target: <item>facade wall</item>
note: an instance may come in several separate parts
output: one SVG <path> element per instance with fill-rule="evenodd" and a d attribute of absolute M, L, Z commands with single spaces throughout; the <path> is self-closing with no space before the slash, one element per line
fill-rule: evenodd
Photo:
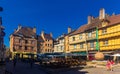
<path fill-rule="evenodd" d="M 120 49 L 120 24 L 117 24 L 103 28 L 99 29 L 99 40 L 100 46 L 100 50 L 116 50 Z"/>
<path fill-rule="evenodd" d="M 64 43 L 65 42 L 64 39 L 65 38 L 58 40 L 58 44 L 54 45 L 54 52 L 65 52 L 64 47 L 65 46 Z"/>
<path fill-rule="evenodd" d="M 69 37 L 70 51 L 73 52 L 75 52 L 86 51 L 86 47 L 85 40 L 86 40 L 85 33 L 83 33 L 79 34 L 73 35 Z"/>
<path fill-rule="evenodd" d="M 69 36 L 67 34 L 64 38 L 66 39 L 64 40 L 65 42 L 64 50 L 66 50 L 63 52 L 68 53 L 70 52 L 69 45 Z"/>
<path fill-rule="evenodd" d="M 44 41 L 43 45 L 44 47 L 43 48 L 43 52 L 41 53 L 52 53 L 53 51 L 53 40 L 48 40 Z"/>

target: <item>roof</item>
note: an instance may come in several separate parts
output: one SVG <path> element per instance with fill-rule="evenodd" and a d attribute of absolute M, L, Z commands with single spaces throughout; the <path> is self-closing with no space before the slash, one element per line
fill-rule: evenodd
<path fill-rule="evenodd" d="M 21 28 L 14 32 L 12 35 L 19 36 L 27 37 L 32 38 L 36 38 L 36 33 L 33 32 L 33 28 L 27 27 L 21 27 Z"/>
<path fill-rule="evenodd" d="M 99 17 L 92 19 L 92 22 L 90 24 L 86 24 L 81 26 L 75 31 L 68 35 L 71 35 L 69 36 L 81 33 L 85 31 L 87 31 L 94 28 L 99 27 L 97 28 L 102 28 L 102 21 L 108 21 L 108 25 L 104 27 L 110 26 L 115 24 L 120 23 L 120 14 L 118 15 L 111 15 L 113 16 L 106 15 L 105 19 L 99 19 Z"/>
<path fill-rule="evenodd" d="M 38 41 L 43 42 L 44 42 L 43 38 L 40 36 L 38 36 Z"/>
<path fill-rule="evenodd" d="M 49 40 L 53 39 L 50 34 L 48 34 L 44 33 L 44 38 Z"/>
<path fill-rule="evenodd" d="M 85 31 L 88 25 L 85 24 L 85 25 L 80 26 L 77 30 L 70 34 L 69 33 L 70 36 L 73 35 L 81 33 Z"/>

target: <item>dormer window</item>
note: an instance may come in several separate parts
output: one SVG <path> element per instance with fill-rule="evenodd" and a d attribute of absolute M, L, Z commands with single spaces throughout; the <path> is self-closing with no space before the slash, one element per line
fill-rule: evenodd
<path fill-rule="evenodd" d="M 102 34 L 106 34 L 107 33 L 107 29 L 105 27 L 102 31 Z"/>
<path fill-rule="evenodd" d="M 108 25 L 108 22 L 104 21 L 102 23 L 102 27 L 104 27 Z"/>
<path fill-rule="evenodd" d="M 73 37 L 72 40 L 75 41 L 75 37 Z"/>

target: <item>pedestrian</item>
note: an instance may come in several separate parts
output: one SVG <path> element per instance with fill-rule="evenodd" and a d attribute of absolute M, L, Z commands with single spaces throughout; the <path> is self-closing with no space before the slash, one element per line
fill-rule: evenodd
<path fill-rule="evenodd" d="M 109 59 L 108 58 L 106 65 L 106 67 L 108 71 L 111 70 L 111 63 Z"/>
<path fill-rule="evenodd" d="M 33 65 L 33 59 L 30 59 L 30 66 L 32 69 Z"/>
<path fill-rule="evenodd" d="M 114 61 L 112 60 L 110 60 L 111 66 L 110 64 L 111 68 L 110 66 L 112 72 L 113 70 Z"/>
<path fill-rule="evenodd" d="M 17 61 L 16 57 L 14 57 L 13 62 L 13 64 L 14 68 L 15 68 Z"/>

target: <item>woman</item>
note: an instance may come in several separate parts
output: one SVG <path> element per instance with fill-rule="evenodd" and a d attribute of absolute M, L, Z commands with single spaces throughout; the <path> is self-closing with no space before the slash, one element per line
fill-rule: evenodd
<path fill-rule="evenodd" d="M 110 60 L 107 60 L 107 62 L 106 66 L 107 70 L 111 70 L 111 64 Z"/>

